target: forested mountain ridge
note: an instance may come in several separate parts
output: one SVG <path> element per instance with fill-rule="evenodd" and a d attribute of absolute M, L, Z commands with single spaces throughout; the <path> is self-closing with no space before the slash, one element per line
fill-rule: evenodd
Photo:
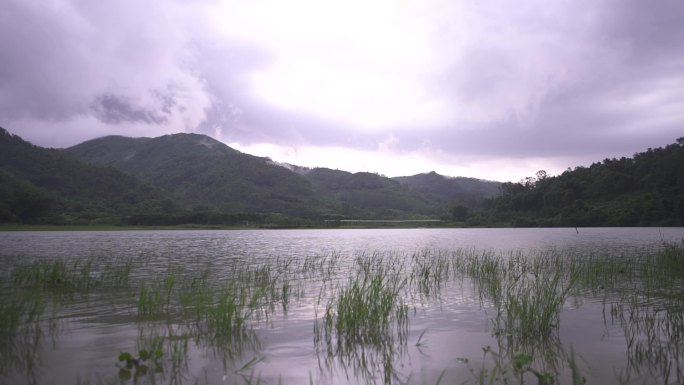
<path fill-rule="evenodd" d="M 411 176 L 392 177 L 392 179 L 417 191 L 437 197 L 443 200 L 460 199 L 463 194 L 482 196 L 489 198 L 499 195 L 501 182 L 483 180 L 474 178 L 460 177 L 451 177 L 443 176 L 433 171 L 428 173 L 418 174 Z"/>
<path fill-rule="evenodd" d="M 319 168 L 310 169 L 291 165 L 283 166 L 268 159 L 241 153 L 207 136 L 195 134 L 177 134 L 151 138 L 134 138 L 111 136 L 91 140 L 67 149 L 49 149 L 36 146 L 2 129 L 0 139 L 0 222 L 75 224 L 99 223 L 148 224 L 229 224 L 281 221 L 292 223 L 321 223 L 326 219 L 413 219 L 436 218 L 449 219 L 449 207 L 455 202 L 436 199 L 396 180 L 372 173 L 355 173 Z"/>
<path fill-rule="evenodd" d="M 107 164 L 157 187 L 174 193 L 200 209 L 235 213 L 254 212 L 276 212 L 291 215 L 314 215 L 319 203 L 311 185 L 285 168 L 274 165 L 267 159 L 241 153 L 205 135 L 193 134 L 174 134 L 153 138 L 139 138 L 105 137 L 91 140 L 69 148 L 66 152 L 86 162 L 103 165 Z"/>
<path fill-rule="evenodd" d="M 362 218 L 367 219 L 448 218 L 450 202 L 426 197 L 397 181 L 377 174 L 362 172 L 356 173 L 320 168 L 309 169 L 291 165 L 280 165 L 268 159 L 245 154 L 207 136 L 196 134 L 175 134 L 152 138 L 128 138 L 112 136 L 91 140 L 64 150 L 88 163 L 112 166 L 161 189 L 173 193 L 203 210 L 231 213 L 274 213 L 317 220 L 326 219 Z"/>
<path fill-rule="evenodd" d="M 570 169 L 560 175 L 550 177 L 540 170 L 535 177 L 529 177 L 518 183 L 503 183 L 501 196 L 490 201 L 488 211 L 470 217 L 470 224 L 483 224 L 502 223 L 519 226 L 684 226 L 684 138 L 679 138 L 676 142 L 663 148 L 648 149 L 629 158 L 607 159 L 589 166 Z"/>
<path fill-rule="evenodd" d="M 132 138 L 112 136 L 91 140 L 67 149 L 48 149 L 35 146 L 0 128 L 0 222 L 164 224 L 198 223 L 207 224 L 272 223 L 278 219 L 290 224 L 321 224 L 330 219 L 439 219 L 474 226 L 684 226 L 684 137 L 663 148 L 649 149 L 630 158 L 607 159 L 587 167 L 576 167 L 556 176 L 549 176 L 543 171 L 518 183 L 500 183 L 467 178 L 449 178 L 433 172 L 405 177 L 390 178 L 367 172 L 351 173 L 338 170 L 279 165 L 269 159 L 241 153 L 205 135 L 175 134 L 152 138 Z"/>
<path fill-rule="evenodd" d="M 88 165 L 61 151 L 37 147 L 0 127 L 0 222 L 24 222 L 28 223 L 47 220 L 54 223 L 74 222 L 85 221 L 89 222 L 98 221 L 111 222 L 114 218 L 135 213 L 148 213 L 160 211 L 164 203 L 172 199 L 169 195 L 141 182 L 135 178 L 111 168 Z"/>
<path fill-rule="evenodd" d="M 460 221 L 470 212 L 477 211 L 483 207 L 486 198 L 492 198 L 499 195 L 501 182 L 489 181 L 474 178 L 458 177 L 451 177 L 443 176 L 433 171 L 431 172 L 410 176 L 394 177 L 392 179 L 406 186 L 413 192 L 417 194 L 425 200 L 431 202 L 444 202 L 449 213 L 448 219 Z"/>
<path fill-rule="evenodd" d="M 368 217 L 389 219 L 394 218 L 413 219 L 425 218 L 431 214 L 435 215 L 443 214 L 443 212 L 436 213 L 432 212 L 436 202 L 427 201 L 410 191 L 399 183 L 389 178 L 376 174 L 365 172 L 352 173 L 344 171 L 325 168 L 314 168 L 301 175 L 312 184 L 319 195 L 328 197 L 332 209 L 331 216 L 344 217 L 358 216 L 362 213 L 369 213 Z"/>

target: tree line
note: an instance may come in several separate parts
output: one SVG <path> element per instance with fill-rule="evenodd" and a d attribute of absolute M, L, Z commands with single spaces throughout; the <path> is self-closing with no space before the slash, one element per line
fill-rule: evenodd
<path fill-rule="evenodd" d="M 486 225 L 499 224 L 525 227 L 544 226 L 684 226 L 684 138 L 679 138 L 676 142 L 662 148 L 650 148 L 629 158 L 609 158 L 586 167 L 571 168 L 557 176 L 549 176 L 542 170 L 536 173 L 536 177 L 528 177 L 517 183 L 508 182 L 501 185 L 501 195 L 487 202 L 486 209 L 468 217 L 467 221 L 473 225 Z"/>

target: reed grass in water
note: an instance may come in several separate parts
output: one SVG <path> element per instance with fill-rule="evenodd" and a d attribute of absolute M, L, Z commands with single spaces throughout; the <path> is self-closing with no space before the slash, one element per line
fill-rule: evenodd
<path fill-rule="evenodd" d="M 418 306 L 432 306 L 461 285 L 471 283 L 490 319 L 492 335 L 498 346 L 485 351 L 482 365 L 466 383 L 557 383 L 562 373 L 575 384 L 581 382 L 582 360 L 575 360 L 575 353 L 562 346 L 559 334 L 564 309 L 570 300 L 579 301 L 585 296 L 605 300 L 607 321 L 619 325 L 625 332 L 629 369 L 622 374 L 627 379 L 654 379 L 656 383 L 680 383 L 684 378 L 684 330 L 684 246 L 671 244 L 658 252 L 646 251 L 625 256 L 577 255 L 557 251 L 534 253 L 463 250 L 421 250 L 409 255 L 386 252 L 364 253 L 350 258 L 337 253 L 236 264 L 219 272 L 207 266 L 156 268 L 137 260 L 56 260 L 17 265 L 0 274 L 4 294 L 0 300 L 0 376 L 9 372 L 40 373 L 45 338 L 60 332 L 53 322 L 75 301 L 111 301 L 124 310 L 116 314 L 142 331 L 138 344 L 129 347 L 131 359 L 158 351 L 162 373 L 147 372 L 138 383 L 182 382 L 193 348 L 215 355 L 227 373 L 240 371 L 245 381 L 256 381 L 263 352 L 255 329 L 274 325 L 291 306 L 315 304 L 314 346 L 323 370 L 341 369 L 358 377 L 358 382 L 413 383 L 397 369 L 405 361 L 411 316 Z M 418 346 L 428 354 L 430 347 L 420 342 L 429 331 L 420 336 Z M 438 380 L 451 379 L 447 367 Z"/>
<path fill-rule="evenodd" d="M 507 335 L 517 339 L 522 343 L 530 345 L 539 344 L 555 335 L 560 324 L 560 314 L 564 304 L 571 292 L 575 288 L 581 273 L 581 266 L 578 260 L 569 258 L 556 254 L 547 254 L 530 257 L 520 252 L 512 252 L 507 255 L 497 255 L 486 253 L 480 255 L 468 254 L 455 254 L 454 259 L 455 268 L 473 281 L 483 303 L 490 303 L 496 311 L 494 322 L 495 334 Z"/>
<path fill-rule="evenodd" d="M 327 302 L 323 317 L 314 324 L 314 342 L 323 356 L 328 368 L 332 368 L 334 359 L 346 371 L 351 370 L 354 374 L 363 378 L 373 378 L 375 373 L 382 373 L 384 383 L 390 383 L 397 375 L 393 367 L 395 356 L 406 348 L 406 338 L 409 330 L 408 317 L 408 306 L 403 303 L 402 295 L 408 280 L 403 273 L 403 265 L 396 259 L 376 254 L 359 256 L 356 260 L 355 275 L 344 285 L 337 288 L 336 292 Z"/>

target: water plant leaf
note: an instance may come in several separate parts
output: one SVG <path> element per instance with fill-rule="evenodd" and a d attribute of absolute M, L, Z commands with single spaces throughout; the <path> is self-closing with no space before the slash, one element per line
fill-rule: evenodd
<path fill-rule="evenodd" d="M 415 346 L 419 348 L 424 347 L 426 346 L 426 342 L 423 340 L 424 336 L 427 331 L 427 329 L 424 329 L 419 336 L 415 345 Z"/>
<path fill-rule="evenodd" d="M 242 366 L 242 367 L 235 371 L 236 373 L 243 372 L 254 367 L 257 364 L 263 360 L 263 357 L 259 357 L 255 356 L 250 360 Z"/>
<path fill-rule="evenodd" d="M 553 374 L 545 372 L 539 372 L 530 368 L 529 371 L 533 373 L 537 379 L 538 383 L 538 385 L 553 385 L 555 381 L 554 382 L 554 378 Z"/>
<path fill-rule="evenodd" d="M 126 352 L 120 352 L 119 356 L 118 357 L 118 361 L 120 362 L 127 361 L 125 362 L 131 361 L 133 357 L 132 356 L 130 353 Z"/>
<path fill-rule="evenodd" d="M 531 355 L 523 353 L 519 353 L 513 356 L 513 363 L 514 369 L 518 372 L 522 372 L 520 371 L 526 370 L 533 361 L 533 359 Z"/>
<path fill-rule="evenodd" d="M 139 353 L 139 358 L 144 361 L 145 361 L 151 357 L 151 355 L 148 350 L 144 349 L 141 349 Z"/>

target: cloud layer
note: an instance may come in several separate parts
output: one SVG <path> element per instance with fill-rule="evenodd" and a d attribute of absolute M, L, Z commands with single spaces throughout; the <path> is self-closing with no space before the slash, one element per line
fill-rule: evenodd
<path fill-rule="evenodd" d="M 684 5 L 679 0 L 601 0 L 592 2 L 527 0 L 516 2 L 502 0 L 468 1 L 431 0 L 317 2 L 312 0 L 239 2 L 234 0 L 111 2 L 8 0 L 0 10 L 0 125 L 38 144 L 61 147 L 106 134 L 152 136 L 176 132 L 203 132 L 242 148 L 258 148 L 293 161 L 308 148 L 311 154 L 337 153 L 341 169 L 354 168 L 343 152 L 407 160 L 449 171 L 456 164 L 466 167 L 489 163 L 491 170 L 516 161 L 523 167 L 542 167 L 554 170 L 671 143 L 684 132 Z M 380 162 L 365 161 L 370 171 L 390 173 Z"/>

